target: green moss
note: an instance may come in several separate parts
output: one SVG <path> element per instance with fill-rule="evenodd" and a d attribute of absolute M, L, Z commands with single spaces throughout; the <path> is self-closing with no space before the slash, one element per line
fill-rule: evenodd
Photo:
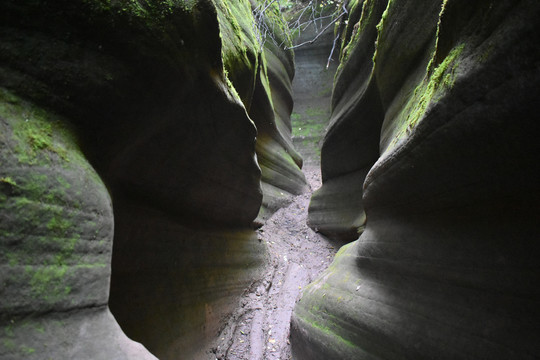
<path fill-rule="evenodd" d="M 260 65 L 259 74 L 261 84 L 262 84 L 267 97 L 267 101 L 270 103 L 270 107 L 274 110 L 274 106 L 271 93 L 271 88 L 268 76 L 267 64 L 265 58 L 263 57 Z"/>
<path fill-rule="evenodd" d="M 315 137 L 314 141 L 318 141 L 322 134 L 326 125 L 329 115 L 329 110 L 325 108 L 320 108 L 315 107 L 311 108 L 308 108 L 298 113 L 294 113 L 291 115 L 292 131 L 293 137 Z"/>
<path fill-rule="evenodd" d="M 320 150 L 319 142 L 324 132 L 329 115 L 329 114 L 327 109 L 309 108 L 299 113 L 294 113 L 291 115 L 292 131 L 292 136 L 295 138 L 300 138 L 303 148 L 310 149 L 318 156 L 320 156 L 321 148 Z"/>
<path fill-rule="evenodd" d="M 0 183 L 3 183 L 8 184 L 12 186 L 17 186 L 16 180 L 15 182 L 11 177 L 7 176 L 5 177 L 0 177 Z"/>
<path fill-rule="evenodd" d="M 423 116 L 431 103 L 437 101 L 449 90 L 453 87 L 459 63 L 458 59 L 466 44 L 460 44 L 452 49 L 443 61 L 438 66 L 433 69 L 433 60 L 428 66 L 427 73 L 425 79 L 415 89 L 401 113 L 398 123 L 398 127 L 391 145 L 393 146 L 416 126 Z"/>
<path fill-rule="evenodd" d="M 49 229 L 53 234 L 58 235 L 64 235 L 67 231 L 72 226 L 71 222 L 61 217 L 56 217 L 55 215 L 47 224 L 47 229 Z"/>
<path fill-rule="evenodd" d="M 39 201 L 42 197 L 47 195 L 47 185 L 49 182 L 48 176 L 44 174 L 34 174 L 32 173 L 27 176 L 21 180 L 21 185 L 20 187 L 24 192 L 27 197 L 36 201 Z"/>
<path fill-rule="evenodd" d="M 6 234 L 6 238 L 19 243 L 14 251 L 9 251 L 3 254 L 10 267 L 25 265 L 24 277 L 21 281 L 28 283 L 31 296 L 48 303 L 52 303 L 60 300 L 70 292 L 71 288 L 67 285 L 66 274 L 73 264 L 80 264 L 80 260 L 74 256 L 75 248 L 81 237 L 79 231 L 74 225 L 73 219 L 78 216 L 77 210 L 71 209 L 66 210 L 63 206 L 52 204 L 45 204 L 35 200 L 31 200 L 25 197 L 18 197 L 7 204 L 9 210 L 11 204 L 19 215 L 17 220 L 21 227 L 15 226 L 11 232 Z M 29 236 L 28 233 L 38 234 L 45 233 L 46 236 L 35 235 Z M 43 254 L 43 248 L 47 250 Z"/>
<path fill-rule="evenodd" d="M 167 18 L 180 10 L 184 12 L 191 12 L 197 2 L 196 0 L 163 0 L 159 1 L 137 0 L 111 1 L 112 0 L 82 0 L 81 2 L 87 12 L 89 18 L 98 14 L 103 17 L 107 14 L 126 17 L 132 22 L 136 21 L 146 26 L 148 31 L 159 33 L 163 33 L 166 28 Z"/>
<path fill-rule="evenodd" d="M 305 114 L 309 117 L 323 117 L 328 115 L 328 110 L 323 108 L 308 108 L 307 110 L 306 108 Z"/>
<path fill-rule="evenodd" d="M 376 42 L 375 50 L 373 56 L 373 62 L 375 65 L 377 58 L 377 50 L 381 36 L 385 27 L 385 23 L 387 20 L 389 12 L 392 6 L 393 6 L 394 0 L 388 0 L 387 6 L 381 17 L 381 18 L 379 22 L 376 26 L 377 32 L 378 34 Z"/>
<path fill-rule="evenodd" d="M 223 68 L 223 77 L 230 91 L 232 96 L 245 101 L 248 96 L 253 90 L 255 75 L 258 68 L 258 55 L 260 48 L 254 33 L 255 25 L 249 1 L 213 0 L 217 12 L 221 42 L 221 52 Z"/>
<path fill-rule="evenodd" d="M 287 48 L 292 46 L 292 42 L 293 38 L 287 22 L 277 2 L 274 2 L 269 4 L 266 11 L 264 20 L 267 24 L 268 28 L 272 29 L 273 33 L 272 35 L 276 41 L 281 44 L 281 47 Z M 330 4 L 325 5 L 330 7 Z"/>
<path fill-rule="evenodd" d="M 12 325 L 9 325 L 4 327 L 4 334 L 8 337 L 12 337 L 14 336 L 13 327 Z"/>
<path fill-rule="evenodd" d="M 330 86 L 323 87 L 316 95 L 318 97 L 326 97 L 331 95 L 332 93 L 332 86 L 328 85 Z"/>
<path fill-rule="evenodd" d="M 52 124 L 46 120 L 46 114 L 31 112 L 26 114 L 24 122 L 17 122 L 13 130 L 15 135 L 20 142 L 16 148 L 18 156 L 20 162 L 28 164 L 42 164 L 45 162 L 50 162 L 50 153 L 55 153 L 63 159 L 68 162 L 66 149 L 59 145 L 53 141 L 53 135 Z"/>
<path fill-rule="evenodd" d="M 4 119 L 11 130 L 0 134 L 0 139 L 12 149 L 20 164 L 32 166 L 43 166 L 47 167 L 58 165 L 66 169 L 76 167 L 89 170 L 87 178 L 102 186 L 101 180 L 82 154 L 80 150 L 77 138 L 72 128 L 61 118 L 17 97 L 5 89 L 0 88 L 0 116 Z M 44 194 L 44 186 L 49 182 L 44 175 L 32 174 L 30 180 L 21 184 L 15 176 L 7 176 L 26 191 L 32 194 Z M 70 188 L 70 182 L 61 176 L 57 176 L 57 180 L 65 190 Z M 7 161 L 6 157 L 0 157 L 0 163 Z"/>
<path fill-rule="evenodd" d="M 65 277 L 68 267 L 64 264 L 59 265 L 51 265 L 32 267 L 34 266 L 25 266 L 25 274 L 30 277 L 30 284 L 33 297 L 43 300 L 50 303 L 55 302 L 59 300 L 70 293 L 71 289 L 70 287 L 65 285 Z"/>
<path fill-rule="evenodd" d="M 320 137 L 324 129 L 324 124 L 318 123 L 307 123 L 302 126 L 293 128 L 293 136 L 296 137 L 304 137 L 311 136 Z"/>
<path fill-rule="evenodd" d="M 105 268 L 109 265 L 105 263 L 90 263 L 88 264 L 79 264 L 75 266 L 78 269 L 92 269 Z"/>
<path fill-rule="evenodd" d="M 23 209 L 34 202 L 25 197 L 17 197 L 14 201 L 14 206 L 16 210 L 20 210 Z"/>
<path fill-rule="evenodd" d="M 66 189 L 70 189 L 71 188 L 71 184 L 65 180 L 62 176 L 57 176 L 56 179 L 58 183 Z"/>
<path fill-rule="evenodd" d="M 496 46 L 492 43 L 483 46 L 485 50 L 481 52 L 479 52 L 478 58 L 478 62 L 483 63 L 487 61 L 492 55 L 494 51 L 495 47 Z"/>
<path fill-rule="evenodd" d="M 223 63 L 226 69 L 233 71 L 239 64 L 252 65 L 248 52 L 255 54 L 259 52 L 258 45 L 253 29 L 256 28 L 251 10 L 251 6 L 249 2 L 244 0 L 237 1 L 225 0 L 213 0 L 215 6 L 217 11 L 220 31 L 220 35 L 222 40 L 222 51 Z"/>
<path fill-rule="evenodd" d="M 298 166 L 292 157 L 285 149 L 281 148 L 280 152 L 279 150 L 281 156 L 288 164 L 294 168 L 298 168 Z"/>
<path fill-rule="evenodd" d="M 389 0 L 387 4 L 387 6 L 381 17 L 381 19 L 377 25 L 376 26 L 377 30 L 381 33 L 384 27 L 384 24 L 388 17 L 389 10 L 391 7 L 393 3 L 393 0 Z"/>
<path fill-rule="evenodd" d="M 15 343 L 10 339 L 4 339 L 3 341 L 3 345 L 5 349 L 9 351 L 13 351 L 16 347 Z"/>
<path fill-rule="evenodd" d="M 347 62 L 348 56 L 354 45 L 359 36 L 358 28 L 358 24 L 353 23 L 350 19 L 354 13 L 358 11 L 358 7 L 361 3 L 357 0 L 353 0 L 349 2 L 349 19 L 342 35 L 342 40 L 340 50 L 340 62 L 342 63 Z M 363 3 L 362 7 L 365 7 L 366 0 Z M 361 15 L 359 23 L 362 21 L 362 15 Z"/>
<path fill-rule="evenodd" d="M 21 101 L 14 95 L 5 90 L 0 88 L 0 116 L 7 120 L 12 126 L 13 138 L 16 142 L 14 149 L 17 157 L 20 163 L 31 165 L 43 165 L 50 164 L 55 156 L 66 162 L 69 161 L 66 147 L 59 143 L 52 134 L 66 132 L 62 123 L 52 119 L 51 115 L 45 111 L 26 102 Z"/>
<path fill-rule="evenodd" d="M 103 261 L 88 264 L 75 250 L 84 231 L 93 231 L 98 225 L 90 220 L 88 224 L 80 222 L 87 218 L 80 215 L 82 205 L 74 199 L 72 187 L 82 188 L 89 179 L 96 182 L 97 189 L 103 188 L 102 182 L 83 156 L 71 131 L 58 117 L 37 108 L 27 102 L 0 89 L 0 136 L 4 144 L 0 149 L 0 158 L 3 162 L 0 169 L 0 209 L 2 215 L 7 214 L 10 220 L 1 231 L 0 236 L 4 245 L 0 254 L 0 262 L 12 267 L 25 268 L 10 280 L 21 285 L 24 294 L 50 304 L 63 300 L 71 291 L 69 276 L 81 266 L 98 267 L 106 267 Z M 8 168 L 17 168 L 21 170 L 7 175 L 1 171 Z M 84 173 L 84 180 L 73 185 L 71 178 L 80 178 Z M 52 177 L 51 172 L 58 174 Z"/>
<path fill-rule="evenodd" d="M 351 341 L 340 336 L 328 326 L 321 323 L 316 320 L 312 321 L 305 321 L 308 319 L 303 318 L 303 320 L 310 324 L 310 325 L 318 330 L 324 334 L 328 337 L 340 344 L 350 347 L 356 348 L 357 346 Z"/>
<path fill-rule="evenodd" d="M 45 327 L 42 325 L 38 323 L 32 323 L 31 325 L 33 329 L 37 332 L 41 334 L 45 334 Z"/>
<path fill-rule="evenodd" d="M 28 355 L 34 353 L 36 350 L 33 348 L 23 345 L 19 348 L 23 354 L 27 354 Z"/>
<path fill-rule="evenodd" d="M 15 267 L 15 266 L 19 265 L 19 260 L 17 254 L 16 254 L 9 252 L 5 254 L 8 261 L 8 265 L 11 267 Z M 11 235 L 8 233 L 2 235 L 5 235 L 5 239 L 6 238 Z"/>
<path fill-rule="evenodd" d="M 336 81 L 343 67 L 347 62 L 351 54 L 368 27 L 376 25 L 378 30 L 377 20 L 375 17 L 376 14 L 374 10 L 377 0 L 365 0 L 361 2 L 357 1 L 351 1 L 350 17 L 355 18 L 354 13 L 360 10 L 360 16 L 357 23 L 350 22 L 349 21 L 345 30 L 345 35 L 342 42 L 340 50 L 340 63 L 336 72 L 334 81 Z"/>

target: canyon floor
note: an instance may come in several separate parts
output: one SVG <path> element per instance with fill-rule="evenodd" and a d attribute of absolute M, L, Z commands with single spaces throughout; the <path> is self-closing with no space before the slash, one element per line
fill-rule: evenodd
<path fill-rule="evenodd" d="M 300 299 L 302 290 L 307 285 L 330 264 L 336 252 L 342 244 L 332 241 L 310 229 L 307 225 L 307 210 L 312 190 L 294 198 L 289 206 L 279 210 L 268 220 L 264 226 L 257 230 L 259 241 L 263 241 L 267 244 L 269 255 L 269 264 L 263 279 L 253 283 L 243 296 L 237 309 L 229 319 L 209 357 L 221 360 L 283 360 L 292 358 L 289 340 L 289 324 L 294 304 Z M 311 189 L 315 190 L 321 185 L 320 168 L 310 163 L 303 169 Z"/>

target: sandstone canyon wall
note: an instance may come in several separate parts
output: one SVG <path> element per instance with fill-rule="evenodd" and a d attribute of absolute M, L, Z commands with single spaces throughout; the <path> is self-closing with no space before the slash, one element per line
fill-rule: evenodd
<path fill-rule="evenodd" d="M 291 146 L 289 118 L 292 107 L 290 84 L 293 73 L 293 55 L 257 39 L 251 9 L 258 3 L 246 1 L 70 1 L 3 1 L 0 7 L 0 140 L 0 285 L 1 359 L 87 358 L 100 359 L 153 359 L 147 350 L 124 335 L 142 343 L 159 358 L 205 358 L 208 343 L 217 332 L 221 320 L 236 304 L 238 295 L 257 277 L 266 260 L 265 249 L 252 230 L 257 214 L 261 222 L 292 194 L 301 193 L 305 187 L 300 158 Z M 276 10 L 267 21 L 284 26 Z M 275 36 L 287 37 L 280 30 Z"/>
<path fill-rule="evenodd" d="M 342 60 L 335 83 L 331 124 L 322 147 L 323 187 L 312 197 L 310 222 L 335 237 L 348 240 L 359 239 L 343 247 L 328 270 L 307 288 L 292 317 L 291 340 L 295 359 L 531 359 L 539 357 L 540 284 L 538 230 L 540 196 L 538 183 L 540 144 L 536 138 L 540 125 L 536 108 L 540 93 L 539 3 L 535 1 L 446 1 L 362 0 L 349 2 L 349 23 L 343 35 Z M 333 223 L 317 220 L 322 211 L 340 214 Z"/>

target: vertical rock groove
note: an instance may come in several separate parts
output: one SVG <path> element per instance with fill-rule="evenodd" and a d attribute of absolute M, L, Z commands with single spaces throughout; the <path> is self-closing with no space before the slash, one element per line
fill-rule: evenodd
<path fill-rule="evenodd" d="M 154 358 L 144 347 L 128 339 L 122 331 L 162 359 L 204 358 L 209 344 L 244 289 L 259 277 L 267 252 L 252 230 L 294 194 L 301 193 L 307 185 L 300 169 L 302 161 L 291 145 L 289 117 L 292 107 L 289 84 L 294 73 L 293 55 L 258 41 L 250 1 L 79 1 L 2 2 L 0 9 L 1 164 L 0 173 L 1 265 L 2 300 L 0 357 L 7 359 L 78 358 L 113 359 Z M 282 18 L 274 5 L 269 21 L 279 37 L 287 38 Z"/>
<path fill-rule="evenodd" d="M 535 101 L 538 95 L 540 53 L 537 45 L 539 4 L 531 1 L 471 2 L 462 1 L 418 2 L 413 6 L 404 1 L 364 1 L 364 14 L 367 6 L 385 4 L 385 10 L 372 24 L 377 24 L 377 43 L 371 54 L 356 55 L 373 58 L 371 73 L 359 72 L 355 81 L 342 77 L 362 44 L 360 36 L 342 65 L 343 71 L 336 84 L 334 104 L 352 95 L 348 91 L 337 92 L 343 82 L 362 84 L 361 79 L 368 80 L 381 101 L 366 101 L 349 121 L 358 127 L 366 122 L 364 114 L 380 106 L 383 116 L 379 118 L 380 137 L 356 144 L 354 156 L 336 156 L 327 151 L 328 161 L 353 167 L 360 155 L 370 151 L 369 141 L 379 141 L 379 152 L 357 192 L 361 196 L 367 224 L 359 239 L 343 247 L 328 270 L 307 287 L 293 314 L 291 332 L 293 355 L 298 359 L 360 358 L 365 359 L 462 359 L 479 358 L 502 359 L 532 359 L 540 356 L 540 348 L 535 340 L 540 334 L 537 326 L 540 276 L 536 259 L 540 252 L 534 237 L 540 197 L 534 174 L 538 172 L 539 145 L 534 136 L 539 130 Z M 332 182 L 345 177 L 336 172 L 325 179 L 321 192 L 330 192 Z M 343 125 L 335 122 L 324 141 L 330 142 Z M 349 188 L 336 186 L 334 200 L 346 195 Z M 314 197 L 312 201 L 315 215 L 321 200 Z"/>

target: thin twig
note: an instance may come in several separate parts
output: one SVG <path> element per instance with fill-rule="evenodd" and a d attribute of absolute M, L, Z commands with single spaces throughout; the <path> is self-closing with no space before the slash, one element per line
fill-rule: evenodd
<path fill-rule="evenodd" d="M 316 16 L 317 12 L 317 1 L 311 0 L 308 4 L 304 6 L 299 15 L 294 22 L 288 24 L 291 31 L 297 31 L 302 32 L 306 30 L 309 26 L 313 26 L 316 34 L 314 38 L 296 45 L 283 47 L 284 51 L 298 48 L 302 46 L 314 43 L 323 33 L 340 19 L 348 12 L 344 3 L 340 2 L 332 14 L 328 15 Z M 256 34 L 256 38 L 261 50 L 268 36 L 275 45 L 281 48 L 284 44 L 285 40 L 279 44 L 274 36 L 275 30 L 275 25 L 273 22 L 270 29 L 267 23 L 266 11 L 278 0 L 266 0 L 253 9 L 253 13 L 255 21 L 253 25 Z M 331 52 L 327 64 L 328 68 L 339 37 L 339 34 L 334 40 Z M 332 19 L 326 26 L 323 26 L 323 20 Z M 342 5 L 342 11 L 336 16 L 340 5 Z M 309 10 L 309 16 L 303 21 L 305 15 Z"/>
<path fill-rule="evenodd" d="M 333 54 L 337 42 L 340 37 L 340 33 L 339 30 L 335 38 L 334 39 L 332 48 L 327 61 L 326 69 L 328 69 L 331 61 L 332 59 Z M 348 12 L 344 4 L 343 5 L 343 11 L 342 15 L 346 13 L 348 14 Z"/>
<path fill-rule="evenodd" d="M 339 32 L 338 34 L 334 39 L 332 48 L 329 56 L 327 62 L 326 69 L 328 69 L 332 58 L 333 52 L 334 52 L 337 41 L 340 37 Z"/>
<path fill-rule="evenodd" d="M 324 32 L 338 20 L 346 13 L 342 12 L 339 16 L 334 19 L 328 24 L 319 32 L 317 34 L 314 38 L 308 41 L 302 42 L 304 43 L 299 44 L 289 47 L 285 47 L 285 50 L 289 50 L 297 48 L 306 45 L 314 43 Z"/>

